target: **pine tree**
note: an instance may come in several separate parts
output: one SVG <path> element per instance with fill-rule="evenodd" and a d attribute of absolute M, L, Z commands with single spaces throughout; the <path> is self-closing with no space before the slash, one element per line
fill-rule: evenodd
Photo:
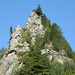
<path fill-rule="evenodd" d="M 37 14 L 37 15 L 42 16 L 42 11 L 40 5 L 40 3 L 37 8 L 37 9 L 32 10 Z"/>
<path fill-rule="evenodd" d="M 10 29 L 10 35 L 9 44 L 12 38 L 11 36 L 13 32 L 13 29 L 11 25 L 9 31 Z"/>

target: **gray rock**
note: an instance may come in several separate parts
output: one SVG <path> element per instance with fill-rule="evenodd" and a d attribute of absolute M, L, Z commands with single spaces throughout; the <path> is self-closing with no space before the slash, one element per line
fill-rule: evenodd
<path fill-rule="evenodd" d="M 31 13 L 28 20 L 26 24 L 26 29 L 27 27 L 30 31 L 32 35 L 32 36 L 36 36 L 37 34 L 44 35 L 45 30 L 44 32 L 43 27 L 41 20 L 41 17 L 36 14 L 37 13 L 32 12 Z"/>
<path fill-rule="evenodd" d="M 13 75 L 14 75 L 14 70 L 20 69 L 23 63 L 22 64 L 22 61 L 20 65 L 18 59 L 22 57 L 19 57 L 15 54 L 18 52 L 22 52 L 29 51 L 29 45 L 26 41 L 22 42 L 23 37 L 21 35 L 22 27 L 21 27 L 18 25 L 14 32 L 13 32 L 11 36 L 12 38 L 10 44 L 9 44 L 3 57 L 0 61 L 0 75 L 11 75 L 13 72 Z M 31 15 L 30 13 L 29 18 L 26 24 L 25 28 L 29 29 L 32 37 L 32 41 L 31 39 L 32 44 L 34 44 L 36 36 L 37 35 L 39 34 L 40 35 L 43 37 L 44 34 L 46 29 L 44 30 L 41 20 L 41 17 L 36 14 L 37 13 L 31 12 Z M 64 50 L 57 52 L 53 50 L 53 46 L 54 47 L 51 42 L 47 44 L 45 44 L 45 49 L 41 50 L 41 54 L 47 54 L 49 58 L 50 62 L 58 61 L 59 62 L 63 64 L 64 60 L 68 60 L 73 62 L 73 60 L 67 57 L 65 57 L 65 51 Z M 18 47 L 21 46 L 23 47 Z M 26 30 L 25 32 L 27 32 Z"/>
<path fill-rule="evenodd" d="M 1 61 L 3 62 L 0 68 L 0 75 L 10 75 L 12 71 L 13 68 L 19 63 L 18 58 L 15 54 L 15 52 L 14 52 L 10 54 Z"/>
<path fill-rule="evenodd" d="M 51 49 L 43 49 L 42 51 L 41 49 L 41 54 L 47 54 L 51 63 L 55 61 L 60 62 L 62 65 L 64 62 L 64 60 L 68 60 L 69 62 L 73 62 L 73 60 L 67 57 L 62 54 L 59 53 L 61 52 L 57 52 Z"/>

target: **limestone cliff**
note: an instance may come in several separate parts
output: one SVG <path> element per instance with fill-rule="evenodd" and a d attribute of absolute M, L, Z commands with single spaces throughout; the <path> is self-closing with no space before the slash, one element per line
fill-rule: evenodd
<path fill-rule="evenodd" d="M 28 28 L 30 32 L 32 37 L 32 42 L 34 45 L 35 37 L 37 34 L 40 34 L 40 36 L 43 36 L 45 32 L 45 31 L 42 24 L 41 19 L 41 17 L 36 14 L 37 13 L 31 12 L 31 15 L 30 13 L 29 18 L 27 22 L 25 27 L 21 27 L 18 25 L 17 27 L 14 31 L 11 36 L 12 38 L 10 44 L 9 44 L 3 57 L 0 61 L 0 75 L 9 75 L 13 74 L 15 70 L 16 70 L 22 66 L 22 63 L 19 63 L 18 59 L 19 57 L 18 58 L 17 53 L 22 52 L 28 51 L 29 49 L 29 43 L 25 41 L 23 43 L 22 40 L 23 36 L 22 38 L 22 32 L 23 28 L 27 29 L 25 31 L 26 33 Z M 42 50 L 41 54 L 47 54 L 49 58 L 50 62 L 57 61 L 63 64 L 63 61 L 67 59 L 68 60 L 73 62 L 73 60 L 67 57 L 66 58 L 66 54 L 64 50 L 63 50 L 59 52 L 54 51 L 53 48 L 51 41 L 50 44 L 46 44 L 45 47 L 46 45 L 45 49 Z M 26 37 L 25 35 L 24 37 Z"/>

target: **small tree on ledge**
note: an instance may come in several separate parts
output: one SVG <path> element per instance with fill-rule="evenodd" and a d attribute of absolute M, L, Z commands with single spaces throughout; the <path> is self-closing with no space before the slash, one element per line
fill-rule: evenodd
<path fill-rule="evenodd" d="M 37 14 L 37 15 L 42 16 L 42 11 L 40 5 L 41 4 L 39 4 L 37 9 L 32 10 Z"/>

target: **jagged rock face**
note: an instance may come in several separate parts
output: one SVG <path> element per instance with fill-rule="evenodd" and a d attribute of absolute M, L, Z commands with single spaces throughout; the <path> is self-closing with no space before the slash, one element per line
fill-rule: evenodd
<path fill-rule="evenodd" d="M 73 62 L 73 60 L 64 55 L 66 54 L 64 50 L 63 51 L 62 55 L 61 52 L 57 52 L 52 49 L 48 48 L 49 49 L 43 49 L 41 53 L 42 54 L 47 54 L 51 63 L 55 61 L 57 62 L 61 62 L 59 63 L 63 64 L 65 60 L 70 61 L 68 62 Z"/>
<path fill-rule="evenodd" d="M 20 27 L 19 24 L 11 36 L 12 38 L 10 43 L 8 47 L 7 48 L 6 52 L 7 54 L 12 50 L 14 50 L 18 52 L 19 51 L 25 51 L 29 50 L 29 46 L 28 48 L 29 44 L 26 42 L 23 43 L 21 42 L 22 38 L 21 33 L 22 27 Z M 29 29 L 31 33 L 32 39 L 32 43 L 34 43 L 35 39 L 35 37 L 37 34 L 44 35 L 45 30 L 44 32 L 43 27 L 43 26 L 41 22 L 41 17 L 36 14 L 33 12 L 32 12 L 29 17 L 28 22 L 27 20 L 26 27 L 25 28 Z M 15 46 L 17 46 L 18 45 L 22 45 L 25 46 L 21 49 Z M 33 36 L 34 36 L 34 37 L 33 38 Z"/>
<path fill-rule="evenodd" d="M 11 75 L 11 73 L 12 73 L 14 69 L 20 68 L 22 64 L 19 64 L 18 57 L 16 54 L 17 52 L 21 52 L 28 51 L 29 50 L 29 46 L 28 48 L 29 44 L 25 41 L 24 43 L 21 42 L 22 38 L 21 33 L 22 27 L 21 27 L 18 25 L 16 29 L 14 31 L 11 36 L 12 38 L 10 43 L 7 48 L 4 56 L 2 60 L 1 58 L 0 72 L 0 75 Z M 41 22 L 41 17 L 36 14 L 33 12 L 32 12 L 29 17 L 28 22 L 27 20 L 26 27 L 25 28 L 29 29 L 31 33 L 32 38 L 32 42 L 33 44 L 35 40 L 35 36 L 38 34 L 42 35 L 40 36 L 44 35 L 45 30 L 44 32 L 43 27 L 43 26 Z M 15 46 L 20 45 L 23 46 L 21 45 L 25 46 L 21 48 Z"/>
<path fill-rule="evenodd" d="M 11 75 L 12 70 L 15 70 L 17 68 L 18 64 L 19 63 L 18 58 L 15 54 L 14 52 L 10 54 L 9 53 L 8 57 L 4 57 L 1 61 L 2 64 L 0 66 L 0 75 Z"/>
<path fill-rule="evenodd" d="M 22 38 L 21 33 L 22 27 L 21 27 L 18 25 L 14 32 L 13 32 L 11 36 L 12 38 L 10 43 L 7 48 L 6 52 L 7 54 L 10 53 L 10 52 L 15 50 L 17 52 L 21 51 L 25 51 L 29 50 L 28 44 L 29 45 L 27 42 L 22 43 L 21 40 Z M 21 50 L 19 47 L 15 47 L 18 45 L 24 45 L 24 46 Z"/>
<path fill-rule="evenodd" d="M 26 29 L 27 27 L 30 31 L 33 37 L 34 36 L 38 34 L 43 35 L 44 35 L 44 33 L 43 26 L 41 21 L 41 17 L 36 14 L 37 13 L 32 12 L 31 13 L 28 20 L 26 24 Z"/>
<path fill-rule="evenodd" d="M 31 15 L 30 13 L 29 18 L 26 24 L 26 28 L 28 28 L 30 30 L 32 38 L 32 41 L 33 45 L 35 41 L 35 37 L 38 33 L 39 34 L 42 36 L 44 35 L 45 31 L 42 24 L 41 19 L 42 18 L 35 13 L 36 12 L 31 12 Z"/>
<path fill-rule="evenodd" d="M 21 33 L 22 27 L 21 27 L 18 25 L 14 32 L 13 32 L 11 36 L 12 38 L 10 43 L 7 48 L 3 58 L 0 60 L 0 75 L 10 75 L 14 72 L 13 71 L 21 67 L 22 66 L 22 62 L 20 65 L 18 59 L 19 58 L 16 53 L 19 52 L 24 52 L 29 50 L 29 45 L 26 41 L 22 43 L 21 40 L 22 40 L 22 36 Z M 42 24 L 41 19 L 41 17 L 36 14 L 37 13 L 32 12 L 31 13 L 25 27 L 26 28 L 30 30 L 32 38 L 32 43 L 34 43 L 35 39 L 35 37 L 38 33 L 39 34 L 42 36 L 44 35 L 45 31 Z M 41 54 L 48 54 L 48 55 L 50 62 L 57 61 L 63 64 L 64 59 L 66 59 L 72 61 L 72 60 L 64 56 L 65 54 L 65 52 L 64 51 L 60 52 L 62 51 L 58 52 L 54 51 L 53 48 L 51 41 L 50 44 L 45 44 L 45 49 L 42 50 Z M 22 48 L 16 47 L 17 45 L 24 46 Z"/>

